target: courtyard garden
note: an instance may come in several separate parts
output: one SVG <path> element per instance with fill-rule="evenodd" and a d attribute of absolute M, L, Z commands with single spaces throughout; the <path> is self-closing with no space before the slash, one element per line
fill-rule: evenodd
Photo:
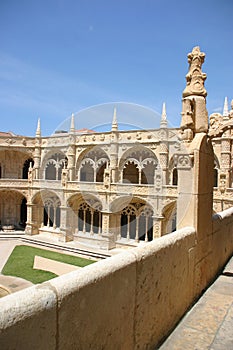
<path fill-rule="evenodd" d="M 37 256 L 48 259 L 67 264 L 73 265 L 79 267 L 84 267 L 95 262 L 96 261 L 80 257 L 64 254 L 58 253 L 53 251 L 22 245 L 20 245 L 15 247 L 7 261 L 1 273 L 4 275 L 19 277 L 27 280 L 35 284 L 41 283 L 48 280 L 58 276 L 56 274 L 51 272 L 33 268 L 34 264 L 35 256 Z"/>

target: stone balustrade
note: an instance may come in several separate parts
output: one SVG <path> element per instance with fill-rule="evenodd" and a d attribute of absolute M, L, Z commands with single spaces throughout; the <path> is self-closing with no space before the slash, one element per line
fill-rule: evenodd
<path fill-rule="evenodd" d="M 175 325 L 201 292 L 195 287 L 199 284 L 200 274 L 205 283 L 205 288 L 211 282 L 233 253 L 233 207 L 214 216 L 212 233 L 205 239 L 205 249 L 201 248 L 203 243 L 197 240 L 195 230 L 191 227 L 187 227 L 171 234 L 160 238 L 146 245 L 112 257 L 79 270 L 5 297 L 0 300 L 0 348 L 5 349 L 21 348 L 26 349 L 82 349 L 125 349 L 130 350 L 139 349 L 152 349 L 164 338 Z M 209 252 L 206 260 L 206 252 L 207 247 Z M 205 259 L 202 264 L 202 255 Z"/>

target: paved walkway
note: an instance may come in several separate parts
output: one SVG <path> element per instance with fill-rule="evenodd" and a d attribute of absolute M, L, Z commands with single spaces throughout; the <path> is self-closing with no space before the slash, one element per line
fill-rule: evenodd
<path fill-rule="evenodd" d="M 212 285 L 204 294 L 189 312 L 185 316 L 175 329 L 159 349 L 162 350 L 185 350 L 233 350 L 233 257 L 226 266 L 223 272 Z"/>

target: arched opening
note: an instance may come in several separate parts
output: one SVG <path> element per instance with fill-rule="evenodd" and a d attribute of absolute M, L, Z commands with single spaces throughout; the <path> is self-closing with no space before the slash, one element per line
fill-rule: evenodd
<path fill-rule="evenodd" d="M 126 183 L 135 183 L 133 184 L 139 183 L 139 171 L 136 164 L 132 163 L 127 163 L 129 164 L 126 164 L 123 170 L 123 182 Z"/>
<path fill-rule="evenodd" d="M 94 182 L 94 171 L 93 164 L 89 163 L 91 162 L 85 162 L 87 163 L 83 164 L 80 170 L 80 181 Z"/>
<path fill-rule="evenodd" d="M 153 240 L 153 211 L 150 206 L 143 203 L 137 202 L 133 202 L 126 206 L 121 212 L 121 238 L 124 238 L 128 240 L 132 239 L 138 242 L 139 240 L 148 241 Z"/>
<path fill-rule="evenodd" d="M 121 177 L 120 178 L 122 182 L 135 184 L 136 183 L 140 185 L 154 184 L 155 172 L 157 168 L 158 162 L 156 157 L 154 153 L 149 149 L 143 146 L 138 145 L 132 148 L 125 152 L 120 161 L 119 165 L 119 169 L 121 173 Z"/>
<path fill-rule="evenodd" d="M 100 202 L 96 198 L 92 197 L 88 197 L 84 199 L 81 195 L 73 195 L 68 201 L 68 205 L 70 209 L 69 214 L 69 224 L 71 231 L 76 234 L 84 234 L 88 233 L 92 235 L 93 234 L 100 234 L 102 229 L 102 206 Z"/>
<path fill-rule="evenodd" d="M 172 172 L 172 185 L 177 186 L 178 184 L 178 172 L 176 167 L 175 167 Z"/>
<path fill-rule="evenodd" d="M 3 228 L 4 225 L 7 231 L 7 227 L 8 227 L 12 229 L 20 229 L 24 228 L 27 220 L 27 201 L 23 194 L 19 192 L 11 190 L 4 190 L 0 192 L 0 222 Z"/>
<path fill-rule="evenodd" d="M 45 179 L 50 180 L 56 180 L 56 167 L 54 163 L 51 163 L 47 164 L 45 172 Z"/>
<path fill-rule="evenodd" d="M 31 158 L 30 158 L 28 159 L 24 162 L 22 174 L 22 178 L 24 179 L 28 179 L 28 171 L 31 163 L 31 167 L 35 166 L 34 165 L 34 160 Z"/>
<path fill-rule="evenodd" d="M 84 156 L 78 161 L 80 162 L 78 166 L 77 167 L 77 175 L 78 181 L 95 182 L 104 182 L 104 171 L 106 168 L 109 161 L 109 159 L 106 153 L 102 149 L 98 147 L 93 147 L 90 151 L 86 152 Z"/>
<path fill-rule="evenodd" d="M 50 180 L 61 180 L 62 173 L 62 169 L 67 165 L 67 158 L 61 153 L 56 153 L 51 156 L 50 156 L 45 165 L 45 179 Z"/>
<path fill-rule="evenodd" d="M 43 217 L 43 225 L 49 228 L 51 228 L 50 227 L 55 229 L 59 227 L 60 227 L 60 201 L 58 197 L 54 194 L 49 192 L 43 200 L 44 204 Z"/>
<path fill-rule="evenodd" d="M 162 235 L 164 235 L 175 231 L 177 227 L 177 209 L 176 202 L 174 201 L 165 206 L 163 210 L 163 216 L 164 218 L 162 224 Z"/>
<path fill-rule="evenodd" d="M 102 224 L 102 214 L 100 210 L 100 207 L 94 208 L 89 206 L 87 203 L 84 202 L 79 205 L 78 210 L 78 223 L 77 227 L 79 232 L 86 233 L 97 234 L 101 232 Z"/>
<path fill-rule="evenodd" d="M 107 164 L 106 162 L 100 166 L 97 170 L 96 177 L 96 182 L 103 182 L 104 180 L 104 172 L 106 168 Z"/>

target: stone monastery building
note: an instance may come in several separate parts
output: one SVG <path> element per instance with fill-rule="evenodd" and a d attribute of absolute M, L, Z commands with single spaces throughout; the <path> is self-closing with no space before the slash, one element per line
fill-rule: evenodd
<path fill-rule="evenodd" d="M 71 118 L 69 131 L 56 133 L 49 137 L 42 137 L 39 120 L 35 137 L 20 136 L 10 133 L 0 132 L 0 229 L 7 232 L 19 229 L 30 235 L 45 235 L 55 240 L 64 241 L 76 241 L 80 244 L 107 249 L 118 247 L 141 244 L 174 231 L 177 226 L 176 217 L 177 185 L 179 181 L 179 169 L 190 168 L 192 159 L 183 145 L 190 143 L 194 132 L 207 129 L 214 148 L 215 158 L 215 177 L 213 186 L 214 200 L 213 211 L 221 211 L 233 205 L 233 132 L 231 128 L 233 121 L 233 100 L 229 111 L 226 98 L 222 114 L 214 113 L 209 116 L 205 108 L 207 94 L 204 86 L 205 74 L 200 71 L 205 56 L 197 47 L 188 55 L 189 71 L 186 77 L 187 85 L 183 93 L 182 119 L 180 128 L 168 128 L 165 104 L 162 111 L 160 129 L 119 131 L 117 119 L 117 109 L 113 111 L 112 127 L 110 132 L 96 132 L 88 130 L 75 131 L 74 115 Z M 206 120 L 199 125 L 198 116 L 204 112 Z"/>

